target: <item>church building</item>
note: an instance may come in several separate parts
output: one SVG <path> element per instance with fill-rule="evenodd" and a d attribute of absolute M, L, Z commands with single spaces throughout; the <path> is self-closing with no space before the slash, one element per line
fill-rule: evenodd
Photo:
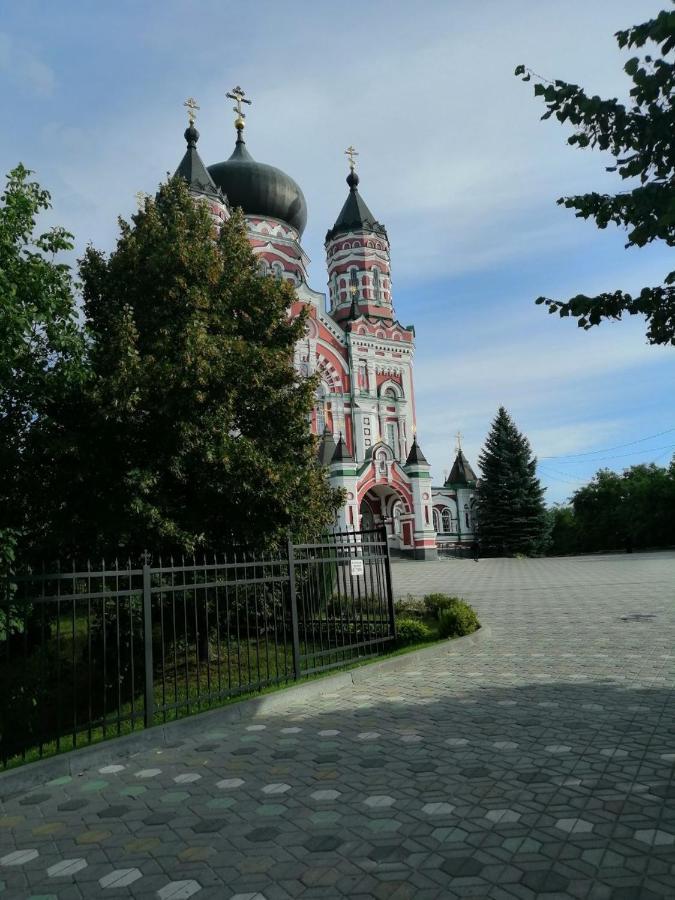
<path fill-rule="evenodd" d="M 318 374 L 319 380 L 310 426 L 317 438 L 319 459 L 326 466 L 331 484 L 345 489 L 346 501 L 336 526 L 340 530 L 363 530 L 386 523 L 392 552 L 420 559 L 435 557 L 438 544 L 466 544 L 474 540 L 472 507 L 477 479 L 459 446 L 451 472 L 441 488 L 432 487 L 430 467 L 417 440 L 413 379 L 414 327 L 397 321 L 393 300 L 389 240 L 385 226 L 377 220 L 360 194 L 353 147 L 345 151 L 349 158 L 348 191 L 345 201 L 325 239 L 329 293 L 316 292 L 308 284 L 308 257 L 300 244 L 307 219 L 307 205 L 301 188 L 287 173 L 253 159 L 244 140 L 245 116 L 241 105 L 250 103 L 239 86 L 226 96 L 235 101 L 236 144 L 229 159 L 205 167 L 196 148 L 199 134 L 194 125 L 195 101 L 185 101 L 191 118 L 185 134 L 187 149 L 175 173 L 185 178 L 194 197 L 207 203 L 216 222 L 227 220 L 232 209 L 240 206 L 245 216 L 248 236 L 263 275 L 291 281 L 297 297 L 291 316 L 305 307 L 309 310 L 308 330 L 295 349 L 295 363 L 300 374 Z"/>

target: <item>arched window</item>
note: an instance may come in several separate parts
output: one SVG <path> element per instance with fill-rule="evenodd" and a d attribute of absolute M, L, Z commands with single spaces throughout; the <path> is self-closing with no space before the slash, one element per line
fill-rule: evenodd
<path fill-rule="evenodd" d="M 376 303 L 381 303 L 381 294 L 380 273 L 378 268 L 374 268 L 372 271 L 373 295 Z"/>
<path fill-rule="evenodd" d="M 258 263 L 258 271 L 259 275 L 264 276 L 268 276 L 268 267 L 267 263 L 264 259 L 260 259 Z"/>
<path fill-rule="evenodd" d="M 316 432 L 320 436 L 323 432 L 326 425 L 326 402 L 327 390 L 325 384 L 320 384 L 317 389 L 315 395 L 315 410 Z"/>
<path fill-rule="evenodd" d="M 358 297 L 358 277 L 356 269 L 350 269 L 350 294 L 355 297 Z"/>
<path fill-rule="evenodd" d="M 446 507 L 442 511 L 442 531 L 448 533 L 452 531 L 452 518 L 451 514 L 450 509 Z"/>
<path fill-rule="evenodd" d="M 471 529 L 471 525 L 470 514 L 468 504 L 464 504 L 465 520 L 465 524 L 467 529 Z"/>
<path fill-rule="evenodd" d="M 384 398 L 390 399 L 394 401 L 398 399 L 398 395 L 393 387 L 387 387 L 384 392 Z"/>
<path fill-rule="evenodd" d="M 272 264 L 272 272 L 275 278 L 281 280 L 283 273 L 283 269 L 280 263 L 276 262 Z"/>
<path fill-rule="evenodd" d="M 438 509 L 434 508 L 433 511 L 433 518 L 434 528 L 436 532 L 441 532 L 441 524 L 440 515 Z"/>

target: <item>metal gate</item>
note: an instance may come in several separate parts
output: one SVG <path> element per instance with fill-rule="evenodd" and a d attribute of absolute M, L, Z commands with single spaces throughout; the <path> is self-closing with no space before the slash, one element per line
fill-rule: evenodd
<path fill-rule="evenodd" d="M 352 660 L 379 654 L 396 638 L 389 552 L 386 529 L 382 528 L 367 531 L 337 533 L 315 543 L 289 545 L 289 559 L 291 607 L 294 613 L 293 632 L 296 672 L 302 676 L 342 665 Z"/>

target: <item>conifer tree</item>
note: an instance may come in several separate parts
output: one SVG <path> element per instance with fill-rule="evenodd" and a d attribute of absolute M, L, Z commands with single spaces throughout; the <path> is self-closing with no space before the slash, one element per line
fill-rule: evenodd
<path fill-rule="evenodd" d="M 500 407 L 478 460 L 482 473 L 478 489 L 477 514 L 478 536 L 482 553 L 499 556 L 511 556 L 518 553 L 530 555 L 543 551 L 547 539 L 548 519 L 543 499 L 544 490 L 536 476 L 536 459 L 532 457 L 530 445 L 526 437 L 519 432 L 505 408 Z"/>
<path fill-rule="evenodd" d="M 57 532 L 70 542 L 70 550 L 187 552 L 221 550 L 233 544 L 261 547 L 287 534 L 308 534 L 333 522 L 339 498 L 315 460 L 315 444 L 307 426 L 315 389 L 314 380 L 298 376 L 293 365 L 293 347 L 305 330 L 305 316 L 290 319 L 288 312 L 295 295 L 290 284 L 259 275 L 241 215 L 236 214 L 216 233 L 206 204 L 193 201 L 182 178 L 173 178 L 128 222 L 120 220 L 121 236 L 110 257 L 90 247 L 81 264 L 86 323 L 90 341 L 91 380 L 69 427 L 79 432 L 67 463 L 69 487 Z"/>

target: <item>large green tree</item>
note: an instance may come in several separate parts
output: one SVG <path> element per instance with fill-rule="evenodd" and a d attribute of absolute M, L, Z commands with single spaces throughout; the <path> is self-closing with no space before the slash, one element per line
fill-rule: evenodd
<path fill-rule="evenodd" d="M 536 476 L 536 459 L 532 457 L 531 449 L 527 438 L 520 432 L 504 407 L 500 407 L 478 460 L 482 475 L 479 481 L 477 505 L 478 537 L 482 552 L 488 555 L 509 556 L 520 553 L 530 555 L 542 552 L 548 538 L 549 522 L 543 500 L 544 491 Z"/>
<path fill-rule="evenodd" d="M 294 289 L 282 281 L 259 275 L 241 215 L 236 214 L 216 233 L 208 208 L 192 199 L 182 178 L 172 178 L 129 222 L 120 221 L 121 237 L 110 257 L 89 247 L 81 264 L 91 375 L 82 396 L 74 398 L 63 427 L 59 422 L 50 432 L 46 445 L 61 444 L 61 479 L 68 491 L 53 511 L 61 551 L 137 553 L 146 547 L 159 552 L 220 550 L 235 543 L 257 548 L 280 539 L 287 531 L 303 535 L 331 524 L 340 495 L 331 489 L 315 458 L 315 444 L 307 426 L 315 388 L 313 379 L 299 377 L 293 366 L 293 348 L 306 326 L 305 317 L 289 318 Z"/>
<path fill-rule="evenodd" d="M 572 125 L 575 131 L 568 139 L 568 144 L 581 148 L 591 147 L 609 152 L 616 161 L 607 171 L 616 171 L 626 183 L 626 189 L 614 194 L 595 192 L 560 198 L 558 203 L 576 211 L 577 218 L 593 219 L 602 230 L 612 223 L 628 231 L 626 247 L 641 247 L 660 240 L 671 247 L 675 244 L 675 105 L 673 101 L 675 69 L 671 54 L 675 48 L 675 11 L 663 10 L 656 18 L 615 34 L 620 48 L 646 48 L 642 56 L 632 56 L 623 67 L 632 82 L 629 104 L 588 95 L 580 86 L 563 81 L 545 82 L 521 64 L 515 70 L 526 82 L 535 76 L 534 93 L 546 102 L 547 110 L 541 118 L 556 117 L 560 122 Z M 607 319 L 621 319 L 623 314 L 643 315 L 647 322 L 647 338 L 651 344 L 675 344 L 675 271 L 670 271 L 661 285 L 643 287 L 637 295 L 621 290 L 607 291 L 593 297 L 580 294 L 565 302 L 541 297 L 535 302 L 547 304 L 550 313 L 575 317 L 579 326 L 588 329 Z"/>
<path fill-rule="evenodd" d="M 59 254 L 72 249 L 72 235 L 59 226 L 41 233 L 37 231 L 37 217 L 51 206 L 49 193 L 29 178 L 32 173 L 21 164 L 9 173 L 0 204 L 0 568 L 12 563 L 17 546 L 34 527 L 27 499 L 28 492 L 37 482 L 32 463 L 32 446 L 36 430 L 44 416 L 52 414 L 64 395 L 83 377 L 83 339 L 78 323 L 70 267 L 59 259 Z"/>

